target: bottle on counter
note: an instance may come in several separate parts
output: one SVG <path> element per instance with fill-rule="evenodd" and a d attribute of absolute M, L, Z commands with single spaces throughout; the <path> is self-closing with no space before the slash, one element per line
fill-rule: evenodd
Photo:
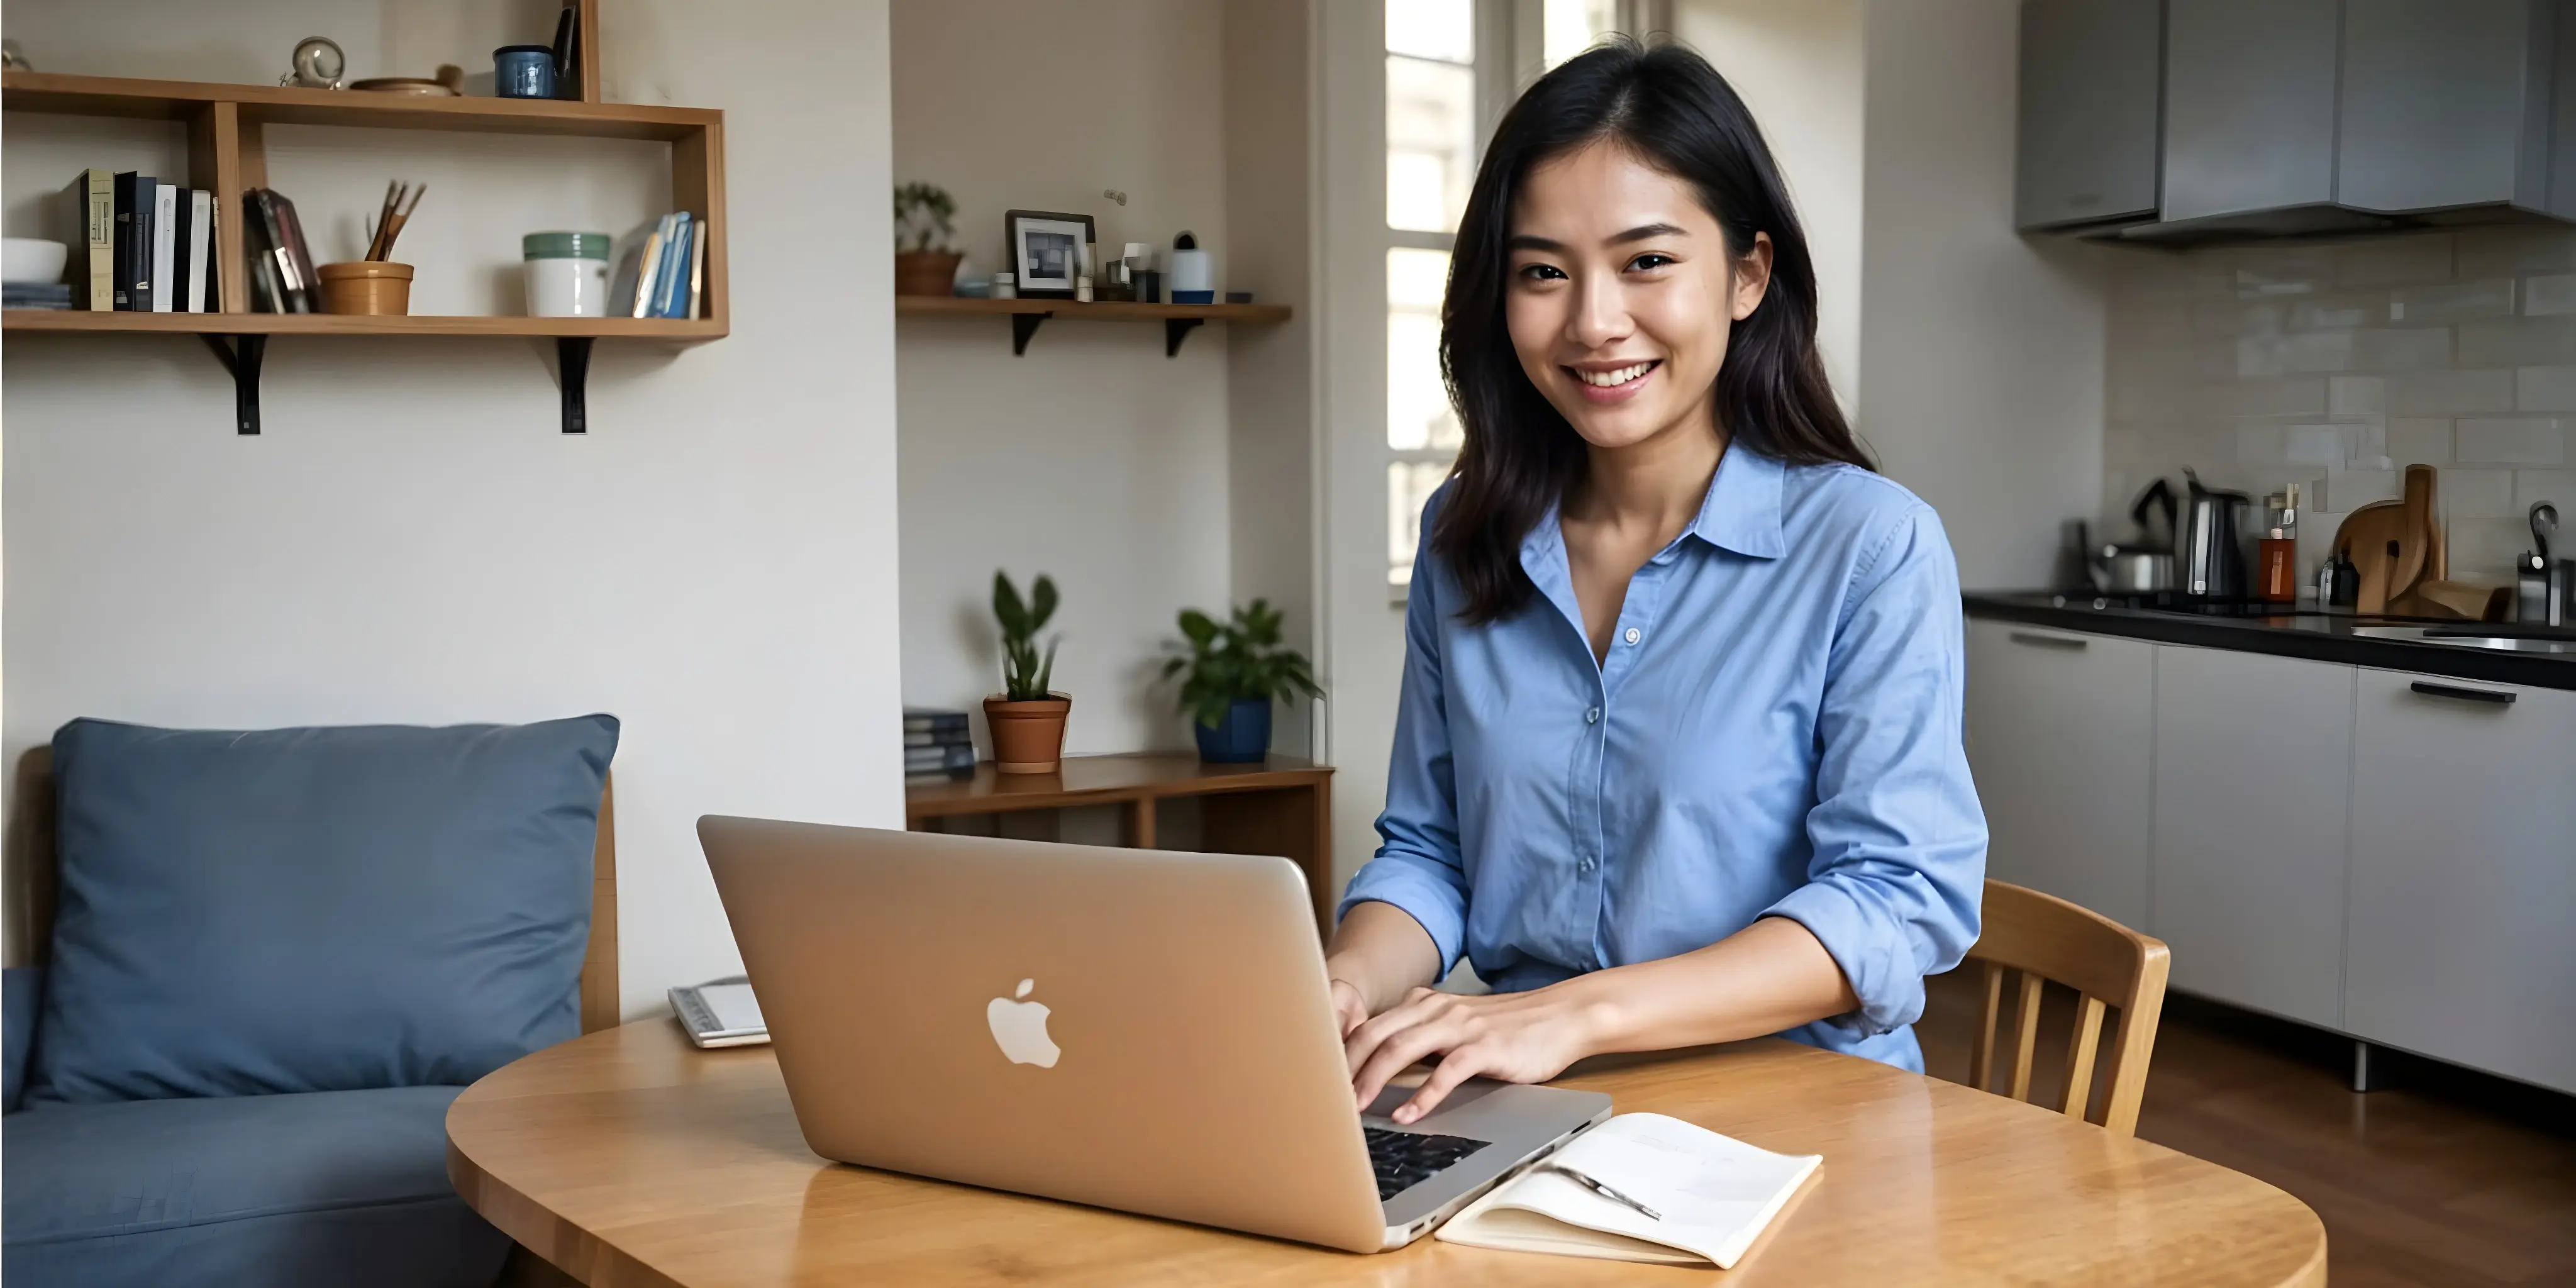
<path fill-rule="evenodd" d="M 2298 484 L 2289 484 L 2285 492 L 2272 494 L 2266 498 L 2267 522 L 2265 535 L 2260 544 L 2257 582 L 2259 597 L 2266 602 L 2295 602 L 2298 597 L 2296 538 Z"/>

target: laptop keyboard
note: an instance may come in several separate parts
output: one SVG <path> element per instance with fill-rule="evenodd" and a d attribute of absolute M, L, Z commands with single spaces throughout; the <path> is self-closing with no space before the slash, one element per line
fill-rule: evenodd
<path fill-rule="evenodd" d="M 1385 1201 L 1485 1147 L 1489 1142 L 1444 1135 L 1387 1130 L 1363 1125 L 1363 1132 L 1375 1174 L 1381 1201 Z"/>

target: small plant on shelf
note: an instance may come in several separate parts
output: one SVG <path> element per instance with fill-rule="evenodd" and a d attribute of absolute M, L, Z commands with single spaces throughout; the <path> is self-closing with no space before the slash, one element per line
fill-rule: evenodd
<path fill-rule="evenodd" d="M 1041 653 L 1038 638 L 1059 607 L 1058 590 L 1049 576 L 1038 574 L 1025 600 L 1005 572 L 997 570 L 992 586 L 992 609 L 1002 637 L 1004 691 L 987 698 L 984 705 L 995 754 L 996 770 L 1006 773 L 1052 773 L 1059 769 L 1070 698 L 1049 688 L 1060 635 L 1047 639 Z"/>
<path fill-rule="evenodd" d="M 1177 620 L 1183 638 L 1168 645 L 1176 654 L 1167 660 L 1162 673 L 1165 681 L 1186 675 L 1179 694 L 1180 711 L 1191 716 L 1203 759 L 1218 762 L 1246 762 L 1264 760 L 1269 749 L 1272 700 L 1323 695 L 1305 655 L 1284 644 L 1283 613 L 1260 598 L 1235 608 L 1229 621 L 1221 624 L 1197 609 L 1182 610 Z"/>
<path fill-rule="evenodd" d="M 962 256 L 952 248 L 956 202 L 946 190 L 930 183 L 914 182 L 898 186 L 894 193 L 894 211 L 897 294 L 943 296 L 952 294 L 954 278 Z"/>

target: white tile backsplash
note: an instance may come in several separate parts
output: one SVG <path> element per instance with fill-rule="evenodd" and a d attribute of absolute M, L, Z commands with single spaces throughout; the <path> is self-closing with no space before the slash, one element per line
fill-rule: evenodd
<path fill-rule="evenodd" d="M 2524 469 L 2515 471 L 2516 488 L 2515 499 L 2517 511 L 2527 515 L 2530 506 L 2546 500 L 2558 508 L 2562 517 L 2562 532 L 2576 532 L 2576 471 Z M 2553 557 L 2576 557 L 2576 547 L 2564 552 L 2553 551 Z"/>
<path fill-rule="evenodd" d="M 2530 504 L 2543 499 L 2576 511 L 2576 231 L 2519 226 L 2125 257 L 2112 271 L 2103 502 L 2105 518 L 2126 532 L 2126 508 L 2138 487 L 2191 465 L 2211 484 L 2261 494 L 2294 479 L 2305 483 L 2302 551 L 2314 559 L 2344 516 L 2362 504 L 2399 497 L 2403 465 L 2436 466 L 2456 579 L 2502 583 L 2529 536 L 2523 519 Z"/>
<path fill-rule="evenodd" d="M 2519 465 L 2559 465 L 2566 461 L 2565 437 L 2561 421 L 2551 418 L 2460 418 L 2454 425 L 2454 455 L 2459 462 Z"/>

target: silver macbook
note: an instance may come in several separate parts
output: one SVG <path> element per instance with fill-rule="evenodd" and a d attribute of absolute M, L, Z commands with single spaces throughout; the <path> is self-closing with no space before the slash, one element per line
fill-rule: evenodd
<path fill-rule="evenodd" d="M 707 816 L 698 829 L 808 1146 L 828 1159 L 1364 1252 L 1402 1247 L 1498 1182 L 1609 1115 L 1606 1095 L 1472 1080 L 1419 1122 L 1400 1128 L 1385 1116 L 1411 1093 L 1393 1087 L 1364 1115 L 1356 1111 L 1305 882 L 1285 858 L 1114 849 Z"/>

